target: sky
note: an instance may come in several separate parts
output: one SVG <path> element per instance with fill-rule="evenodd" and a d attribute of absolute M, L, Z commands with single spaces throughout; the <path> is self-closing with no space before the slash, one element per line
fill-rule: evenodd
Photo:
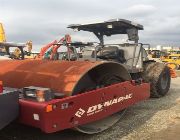
<path fill-rule="evenodd" d="M 98 41 L 92 33 L 84 32 L 74 32 L 70 29 L 65 28 L 70 24 L 77 24 L 99 22 L 117 18 L 126 19 L 134 21 L 144 26 L 144 30 L 139 32 L 140 42 L 145 43 L 149 43 L 153 45 L 167 45 L 180 46 L 180 0 L 27 0 L 0 0 L 0 20 L 3 24 L 5 29 L 7 41 L 14 42 L 25 42 L 29 40 L 33 40 L 33 45 L 35 50 L 39 50 L 43 45 L 56 39 L 58 40 L 66 34 L 70 34 L 73 41 Z M 116 40 L 120 38 L 115 37 L 114 39 L 112 36 L 111 40 Z"/>

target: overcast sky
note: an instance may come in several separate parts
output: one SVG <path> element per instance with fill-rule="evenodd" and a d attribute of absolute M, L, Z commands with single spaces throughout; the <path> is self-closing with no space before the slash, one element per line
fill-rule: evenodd
<path fill-rule="evenodd" d="M 73 40 L 86 41 L 90 40 L 95 39 L 93 35 L 89 33 L 76 32 L 76 33 L 66 28 L 69 24 L 88 23 L 99 21 L 105 21 L 110 19 L 119 18 L 123 18 L 135 21 L 143 25 L 144 25 L 144 31 L 140 31 L 140 41 L 144 43 L 150 43 L 154 45 L 158 44 L 167 45 L 171 45 L 180 46 L 180 0 L 0 0 L 0 20 L 4 25 L 5 30 L 7 38 L 7 41 L 14 42 L 24 42 L 28 40 L 32 40 L 35 50 L 39 49 L 41 45 L 45 44 L 55 39 L 61 38 L 64 34 L 68 33 L 72 35 Z"/>

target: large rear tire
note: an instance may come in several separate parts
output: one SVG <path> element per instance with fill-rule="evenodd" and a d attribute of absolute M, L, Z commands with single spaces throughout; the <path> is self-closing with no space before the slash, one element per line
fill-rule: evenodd
<path fill-rule="evenodd" d="M 165 65 L 163 63 L 153 62 L 148 62 L 144 64 L 144 71 L 142 75 L 142 76 L 145 81 L 145 82 L 149 82 L 150 84 L 150 88 L 151 92 L 150 96 L 155 98 L 159 98 L 166 95 L 168 93 L 170 86 L 171 79 L 170 72 L 169 68 Z"/>

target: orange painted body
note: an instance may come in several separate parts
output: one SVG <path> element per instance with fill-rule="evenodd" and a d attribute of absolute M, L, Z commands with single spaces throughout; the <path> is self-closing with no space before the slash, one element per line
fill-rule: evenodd
<path fill-rule="evenodd" d="M 35 60 L 25 60 L 21 61 L 11 60 L 6 60 L 2 61 L 1 59 L 0 64 L 0 80 L 3 81 L 4 86 L 12 87 L 17 88 L 22 88 L 28 86 L 32 86 L 47 87 L 52 89 L 53 91 L 58 92 L 64 93 L 68 96 L 70 96 L 77 82 L 81 77 L 84 74 L 92 68 L 98 65 L 103 62 L 99 62 L 77 61 L 57 61 Z"/>

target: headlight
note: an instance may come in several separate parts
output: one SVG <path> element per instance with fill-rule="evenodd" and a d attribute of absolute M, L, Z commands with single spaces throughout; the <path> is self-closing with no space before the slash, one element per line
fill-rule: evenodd
<path fill-rule="evenodd" d="M 23 88 L 23 95 L 24 99 L 27 99 L 39 102 L 43 102 L 52 100 L 54 98 L 54 94 L 52 92 L 49 88 L 45 88 L 39 87 L 29 86 L 31 87 L 27 87 Z"/>

